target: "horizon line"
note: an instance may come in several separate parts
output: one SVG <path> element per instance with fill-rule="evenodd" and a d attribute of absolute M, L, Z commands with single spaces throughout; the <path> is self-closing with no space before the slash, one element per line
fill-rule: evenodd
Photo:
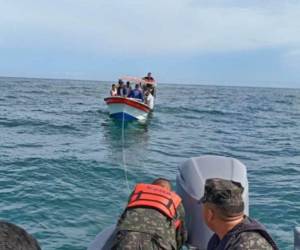
<path fill-rule="evenodd" d="M 288 87 L 270 86 L 264 86 L 242 85 L 235 85 L 225 84 L 228 83 L 246 83 L 246 84 L 250 82 L 263 83 L 298 83 L 298 81 L 294 81 L 274 80 L 276 81 L 270 80 L 242 80 L 205 80 L 201 79 L 203 80 L 198 80 L 198 82 L 189 82 L 185 83 L 179 82 L 157 82 L 158 84 L 181 85 L 193 85 L 208 86 L 225 87 L 258 88 L 263 88 L 290 89 L 300 89 L 300 85 L 299 87 L 291 86 L 293 87 L 286 86 Z M 12 78 L 31 79 L 52 80 L 63 80 L 76 81 L 80 81 L 97 82 L 95 81 L 112 83 L 116 81 L 118 80 L 106 80 L 86 79 L 64 78 L 65 77 L 60 78 L 42 77 L 36 76 L 30 77 L 32 76 L 8 76 L 0 75 L 0 78 Z M 217 83 L 226 83 L 224 84 L 219 84 Z M 208 83 L 212 83 L 213 84 L 208 84 Z"/>

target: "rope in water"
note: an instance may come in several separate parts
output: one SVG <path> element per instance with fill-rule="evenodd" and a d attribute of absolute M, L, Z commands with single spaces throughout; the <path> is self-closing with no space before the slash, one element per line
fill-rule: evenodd
<path fill-rule="evenodd" d="M 128 193 L 129 194 L 130 192 L 128 179 L 127 170 L 126 160 L 125 143 L 125 119 L 124 115 L 125 115 L 123 111 L 122 124 L 122 164 L 124 171 L 126 185 Z"/>

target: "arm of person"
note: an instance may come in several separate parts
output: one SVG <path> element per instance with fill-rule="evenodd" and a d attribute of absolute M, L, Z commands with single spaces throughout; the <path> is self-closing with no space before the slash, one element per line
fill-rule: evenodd
<path fill-rule="evenodd" d="M 143 103 L 144 101 L 144 97 L 142 93 L 140 91 L 140 98 L 142 101 Z"/>
<path fill-rule="evenodd" d="M 184 245 L 187 240 L 187 231 L 185 225 L 185 213 L 184 208 L 182 204 L 180 204 L 177 210 L 177 217 L 180 221 L 180 226 L 177 228 L 176 233 L 176 240 L 178 249 L 179 249 Z"/>

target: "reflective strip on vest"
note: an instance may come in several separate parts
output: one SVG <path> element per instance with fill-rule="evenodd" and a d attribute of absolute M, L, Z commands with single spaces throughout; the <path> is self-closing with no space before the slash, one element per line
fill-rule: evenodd
<path fill-rule="evenodd" d="M 176 217 L 176 210 L 180 203 L 181 203 L 181 199 L 175 192 L 169 191 L 166 189 L 157 185 L 147 184 L 137 184 L 132 195 L 131 196 L 127 208 L 140 207 L 149 207 L 157 209 L 169 218 L 174 220 Z"/>

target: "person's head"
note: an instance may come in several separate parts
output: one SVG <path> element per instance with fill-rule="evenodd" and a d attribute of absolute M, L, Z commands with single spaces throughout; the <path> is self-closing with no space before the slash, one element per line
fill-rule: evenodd
<path fill-rule="evenodd" d="M 164 178 L 159 178 L 155 179 L 152 183 L 153 185 L 157 185 L 165 188 L 170 191 L 172 190 L 172 186 L 170 181 Z"/>
<path fill-rule="evenodd" d="M 147 75 L 147 77 L 151 77 L 151 72 L 148 72 Z"/>
<path fill-rule="evenodd" d="M 130 82 L 128 80 L 126 83 L 127 88 L 128 87 L 130 87 Z"/>
<path fill-rule="evenodd" d="M 139 89 L 139 84 L 136 84 L 135 87 L 135 89 Z"/>
<path fill-rule="evenodd" d="M 0 250 L 14 249 L 31 250 L 41 250 L 41 249 L 36 239 L 35 239 L 23 229 L 11 223 L 4 221 L 0 221 Z"/>
<path fill-rule="evenodd" d="M 205 185 L 205 190 L 204 195 L 200 201 L 203 205 L 203 217 L 207 225 L 211 230 L 216 231 L 216 227 L 223 224 L 227 222 L 232 222 L 237 220 L 243 217 L 244 213 L 244 204 L 242 196 L 244 190 L 240 183 L 228 180 L 217 178 L 207 179 Z"/>
<path fill-rule="evenodd" d="M 119 78 L 118 83 L 121 87 L 123 85 L 123 81 L 120 79 Z"/>
<path fill-rule="evenodd" d="M 115 89 L 116 87 L 116 85 L 114 84 L 112 84 L 112 89 Z"/>

